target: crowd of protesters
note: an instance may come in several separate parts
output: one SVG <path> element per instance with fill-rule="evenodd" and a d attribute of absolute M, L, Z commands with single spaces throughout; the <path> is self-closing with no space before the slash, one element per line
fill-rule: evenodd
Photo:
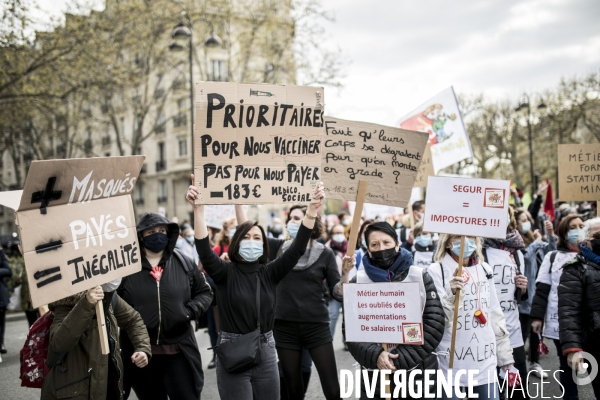
<path fill-rule="evenodd" d="M 526 390 L 505 393 L 498 384 L 513 370 L 519 373 L 522 385 L 527 385 L 530 374 L 547 380 L 548 376 L 539 363 L 545 339 L 556 347 L 564 399 L 579 399 L 572 370 L 583 370 L 583 351 L 600 358 L 600 218 L 596 218 L 595 203 L 550 205 L 545 195 L 548 185 L 542 182 L 529 206 L 523 207 L 519 190 L 513 190 L 504 239 L 490 239 L 467 235 L 464 240 L 463 273 L 458 275 L 461 236 L 424 231 L 425 202 L 416 200 L 405 214 L 360 220 L 357 242 L 349 243 L 353 216 L 347 211 L 327 216 L 319 214 L 326 194 L 322 185 L 317 185 L 312 203 L 289 206 L 282 218 L 274 218 L 266 228 L 247 218 L 243 206 L 235 206 L 236 216 L 223 221 L 220 231 L 206 225 L 203 206 L 194 203 L 199 191 L 192 183 L 185 197 L 193 208 L 193 221 L 174 222 L 156 213 L 146 213 L 138 220 L 137 232 L 141 250 L 142 271 L 48 305 L 54 314 L 47 361 L 52 360 L 50 374 L 45 378 L 41 398 L 127 399 L 133 391 L 139 399 L 201 399 L 204 383 L 204 363 L 209 370 L 215 368 L 220 399 L 304 399 L 314 363 L 325 400 L 341 398 L 333 340 L 340 319 L 345 348 L 371 378 L 374 370 L 448 370 L 455 298 L 460 297 L 459 320 L 472 322 L 456 325 L 456 354 L 472 351 L 474 334 L 478 342 L 496 349 L 490 355 L 477 359 L 456 357 L 454 369 L 478 369 L 478 385 L 472 390 L 483 398 L 528 398 Z M 424 337 L 423 345 L 346 342 L 343 318 L 343 285 L 347 284 L 418 281 Z M 0 250 L 0 354 L 5 354 L 4 338 L 6 310 L 16 296 L 31 326 L 41 315 L 32 307 L 21 257 L 8 257 Z M 109 355 L 102 355 L 95 323 L 95 304 L 100 302 L 106 311 L 110 348 Z M 211 360 L 201 360 L 195 330 L 207 328 L 213 353 Z M 360 385 L 361 398 L 369 399 L 364 380 Z M 592 383 L 596 395 L 600 397 L 600 384 L 596 378 Z M 469 385 L 465 374 L 459 385 L 464 389 Z M 424 379 L 411 385 L 427 385 Z"/>

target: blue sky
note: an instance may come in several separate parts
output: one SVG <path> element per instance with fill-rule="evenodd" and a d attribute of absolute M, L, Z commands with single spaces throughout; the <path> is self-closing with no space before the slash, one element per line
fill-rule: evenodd
<path fill-rule="evenodd" d="M 350 63 L 346 69 L 347 76 L 343 90 L 326 90 L 327 115 L 390 125 L 435 94 L 452 85 L 458 93 L 483 93 L 492 99 L 516 101 L 523 91 L 540 91 L 556 86 L 561 78 L 584 74 L 600 69 L 600 1 L 596 0 L 393 0 L 323 0 L 324 6 L 336 15 L 336 23 L 326 23 L 327 33 L 324 39 L 329 45 L 340 46 Z M 49 15 L 64 11 L 67 0 L 39 0 L 40 5 Z"/>

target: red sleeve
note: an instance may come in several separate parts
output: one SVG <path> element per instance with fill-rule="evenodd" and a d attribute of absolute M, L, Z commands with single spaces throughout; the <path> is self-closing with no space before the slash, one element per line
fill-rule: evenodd
<path fill-rule="evenodd" d="M 220 257 L 221 255 L 221 247 L 218 245 L 217 245 L 212 248 L 212 249 L 217 255 L 218 256 Z"/>

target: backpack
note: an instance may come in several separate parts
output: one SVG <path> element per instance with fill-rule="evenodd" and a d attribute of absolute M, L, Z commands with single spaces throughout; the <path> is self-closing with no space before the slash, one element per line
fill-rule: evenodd
<path fill-rule="evenodd" d="M 174 254 L 182 266 L 188 276 L 190 288 L 190 297 L 192 292 L 195 282 L 194 268 L 198 267 L 193 265 L 193 260 L 179 252 L 179 249 L 174 249 Z"/>
<path fill-rule="evenodd" d="M 50 329 L 54 319 L 54 312 L 48 311 L 34 322 L 29 331 L 25 342 L 19 354 L 20 362 L 20 378 L 22 387 L 41 388 L 46 377 L 54 366 L 60 362 L 66 353 L 57 353 L 52 360 L 47 360 L 50 337 Z M 111 301 L 111 306 L 114 310 L 118 296 L 115 292 Z"/>

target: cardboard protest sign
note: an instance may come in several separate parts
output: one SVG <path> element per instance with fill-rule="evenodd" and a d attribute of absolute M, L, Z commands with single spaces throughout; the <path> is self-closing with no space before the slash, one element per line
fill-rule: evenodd
<path fill-rule="evenodd" d="M 510 189 L 510 181 L 445 177 L 429 177 L 426 196 L 426 207 L 424 219 L 424 231 L 431 232 L 504 239 L 506 235 Z"/>
<path fill-rule="evenodd" d="M 472 151 L 467 133 L 461 115 L 459 107 L 453 88 L 450 87 L 435 96 L 401 119 L 397 124 L 401 128 L 419 131 L 428 133 L 433 165 L 435 174 L 442 169 L 472 156 Z"/>
<path fill-rule="evenodd" d="M 427 187 L 428 177 L 430 176 L 434 176 L 435 174 L 433 166 L 432 158 L 431 153 L 431 149 L 429 144 L 427 144 L 421 163 L 416 180 L 414 186 L 417 187 Z"/>
<path fill-rule="evenodd" d="M 596 201 L 600 200 L 600 144 L 597 143 L 593 144 L 564 144 L 558 146 L 559 197 L 561 201 Z"/>
<path fill-rule="evenodd" d="M 205 220 L 207 226 L 218 230 L 223 229 L 223 221 L 236 217 L 235 206 L 231 205 L 208 205 L 204 207 L 205 213 Z M 244 206 L 244 208 L 247 212 L 247 206 Z"/>
<path fill-rule="evenodd" d="M 349 284 L 343 285 L 344 309 L 344 317 L 346 329 L 346 341 L 401 344 L 423 344 L 422 308 L 419 282 L 395 282 L 393 283 L 371 283 Z"/>
<path fill-rule="evenodd" d="M 194 133 L 194 155 L 196 182 L 200 192 L 198 204 L 241 204 L 294 203 L 310 201 L 315 183 L 321 180 L 321 149 L 324 127 L 323 119 L 324 99 L 324 88 L 276 85 L 211 82 L 199 82 L 197 86 L 196 121 Z"/>
<path fill-rule="evenodd" d="M 357 200 L 358 180 L 363 179 L 369 181 L 365 202 L 400 207 L 404 207 L 408 204 L 427 141 L 427 134 L 374 124 L 325 117 L 325 134 L 322 153 L 323 179 L 328 198 L 353 201 Z"/>
<path fill-rule="evenodd" d="M 37 161 L 32 162 L 22 191 L 0 192 L 0 204 L 16 210 L 16 222 L 21 240 L 21 248 L 30 285 L 30 291 L 34 308 L 52 302 L 141 270 L 139 246 L 131 195 L 145 158 L 141 156 Z"/>

